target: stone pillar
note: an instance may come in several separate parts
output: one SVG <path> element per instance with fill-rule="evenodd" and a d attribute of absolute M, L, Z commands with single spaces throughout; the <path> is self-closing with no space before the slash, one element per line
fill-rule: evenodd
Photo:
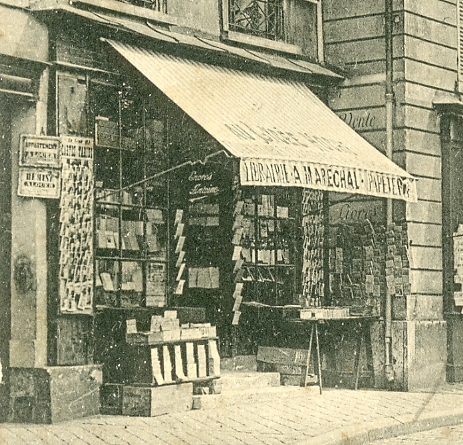
<path fill-rule="evenodd" d="M 391 383 L 392 389 L 409 391 L 424 390 L 435 390 L 446 382 L 447 342 L 447 325 L 444 319 L 443 292 L 443 281 L 442 270 L 443 266 L 442 245 L 442 205 L 439 199 L 440 187 L 434 201 L 430 201 L 429 190 L 418 182 L 418 191 L 419 201 L 415 203 L 398 203 L 396 213 L 399 221 L 401 215 L 407 222 L 409 273 L 411 289 L 409 294 L 404 297 L 393 296 L 392 352 L 394 379 Z M 423 161 L 422 169 L 432 169 L 435 162 L 440 169 L 440 162 L 434 159 Z M 406 152 L 405 157 L 405 165 L 417 169 L 413 155 L 410 160 Z"/>
<path fill-rule="evenodd" d="M 11 311 L 10 367 L 23 367 L 30 368 L 47 366 L 47 266 L 46 223 L 47 215 L 46 204 L 45 200 L 18 196 L 17 191 L 19 168 L 19 143 L 21 134 L 36 134 L 37 130 L 41 131 L 46 128 L 46 110 L 48 73 L 46 69 L 40 80 L 39 99 L 37 103 L 24 103 L 13 116 L 11 128 L 12 160 L 12 220 L 11 227 L 12 235 L 11 262 L 12 266 Z"/>

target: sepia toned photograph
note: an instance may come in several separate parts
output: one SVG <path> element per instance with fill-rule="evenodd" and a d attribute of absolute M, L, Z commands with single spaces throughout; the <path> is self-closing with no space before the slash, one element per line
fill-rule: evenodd
<path fill-rule="evenodd" d="M 0 0 L 0 445 L 458 445 L 463 443 L 463 0 Z"/>

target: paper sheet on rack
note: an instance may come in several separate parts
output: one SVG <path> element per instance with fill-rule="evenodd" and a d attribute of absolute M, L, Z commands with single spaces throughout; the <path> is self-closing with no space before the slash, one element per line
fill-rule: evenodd
<path fill-rule="evenodd" d="M 178 258 L 176 262 L 176 267 L 180 267 L 183 262 L 185 255 L 185 251 L 180 251 L 179 254 Z"/>
<path fill-rule="evenodd" d="M 181 222 L 183 217 L 183 209 L 177 209 L 175 215 L 174 224 L 177 224 Z"/>
<path fill-rule="evenodd" d="M 181 252 L 185 242 L 186 237 L 184 236 L 180 236 L 178 240 L 178 242 L 176 248 L 175 253 L 178 254 Z"/>
<path fill-rule="evenodd" d="M 181 279 L 186 266 L 186 263 L 182 263 L 180 266 L 179 270 L 177 274 L 176 281 L 180 281 L 180 279 Z"/>
<path fill-rule="evenodd" d="M 242 251 L 242 247 L 240 246 L 234 246 L 234 250 L 233 252 L 232 259 L 233 261 L 237 261 L 240 257 L 241 251 Z"/>

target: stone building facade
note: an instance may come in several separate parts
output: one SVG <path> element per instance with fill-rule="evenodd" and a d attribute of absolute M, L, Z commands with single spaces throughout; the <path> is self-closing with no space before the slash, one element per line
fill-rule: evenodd
<path fill-rule="evenodd" d="M 49 422 L 98 412 L 102 360 L 95 360 L 95 320 L 92 313 L 84 316 L 60 312 L 59 265 L 59 202 L 52 199 L 18 196 L 20 135 L 62 137 L 75 135 L 95 139 L 91 93 L 100 85 L 110 88 L 125 78 L 135 80 L 136 88 L 149 95 L 151 85 L 107 41 L 115 41 L 228 69 L 304 83 L 346 123 L 383 154 L 392 148 L 394 161 L 417 179 L 418 202 L 390 201 L 389 218 L 405 227 L 409 288 L 391 298 L 390 316 L 384 316 L 384 302 L 380 304 L 381 317 L 371 325 L 371 341 L 375 387 L 409 391 L 435 387 L 445 380 L 462 380 L 463 352 L 460 346 L 463 329 L 457 272 L 459 260 L 455 239 L 461 220 L 459 156 L 462 144 L 460 86 L 459 12 L 462 8 L 457 0 L 394 0 L 389 15 L 385 14 L 387 2 L 318 0 L 262 1 L 212 0 L 186 3 L 179 0 L 125 3 L 114 0 L 45 1 L 33 2 L 8 0 L 0 5 L 0 99 L 1 156 L 0 249 L 3 265 L 0 271 L 0 357 L 4 378 L 0 387 L 6 419 Z M 339 356 L 340 368 L 348 371 L 354 347 L 352 338 L 340 347 L 347 351 Z M 201 140 L 202 147 L 217 148 L 203 129 L 191 124 L 191 133 Z M 386 207 L 373 205 L 368 217 L 379 211 L 379 219 L 386 224 Z M 62 410 L 64 405 L 85 395 L 81 408 Z M 358 205 L 353 203 L 341 219 L 360 214 Z M 390 60 L 387 64 L 386 29 L 391 29 Z M 388 127 L 387 99 L 392 108 L 392 127 Z M 169 103 L 165 111 L 174 115 L 179 111 Z M 100 103 L 114 99 L 100 92 Z M 120 84 L 113 89 L 116 98 Z"/>

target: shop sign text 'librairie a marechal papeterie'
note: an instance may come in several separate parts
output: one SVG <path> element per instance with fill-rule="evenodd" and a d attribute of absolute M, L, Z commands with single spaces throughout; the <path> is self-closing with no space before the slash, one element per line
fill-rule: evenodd
<path fill-rule="evenodd" d="M 372 172 L 354 168 L 318 165 L 307 162 L 283 161 L 256 159 L 241 159 L 240 166 L 241 185 L 278 186 L 304 187 L 322 190 L 404 199 L 410 196 L 410 183 L 408 179 L 382 173 Z"/>

